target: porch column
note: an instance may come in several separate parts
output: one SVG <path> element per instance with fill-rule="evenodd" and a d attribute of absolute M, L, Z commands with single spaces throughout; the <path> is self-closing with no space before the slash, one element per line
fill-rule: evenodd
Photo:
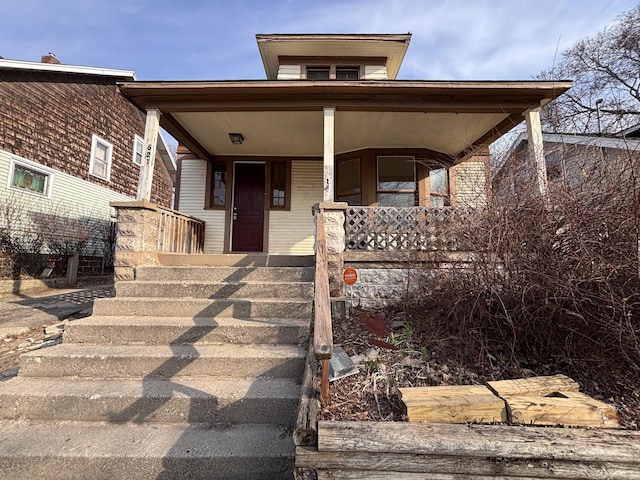
<path fill-rule="evenodd" d="M 540 108 L 526 111 L 525 116 L 527 129 L 529 153 L 534 163 L 535 167 L 537 183 L 540 194 L 546 200 L 548 196 L 548 189 L 546 165 L 543 144 L 543 138 L 540 120 Z"/>
<path fill-rule="evenodd" d="M 136 200 L 143 201 L 149 201 L 151 193 L 155 160 L 157 148 L 157 139 L 159 131 L 159 127 L 160 111 L 156 109 L 149 109 L 146 113 L 146 119 L 144 139 L 144 152 L 141 165 Z"/>
<path fill-rule="evenodd" d="M 326 107 L 323 109 L 324 127 L 324 151 L 323 160 L 324 168 L 323 191 L 323 201 L 334 201 L 334 165 L 335 143 L 335 107 Z"/>

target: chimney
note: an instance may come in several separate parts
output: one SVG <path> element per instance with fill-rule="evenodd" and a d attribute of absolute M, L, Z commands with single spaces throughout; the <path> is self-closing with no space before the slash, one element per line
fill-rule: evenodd
<path fill-rule="evenodd" d="M 41 59 L 41 63 L 54 64 L 59 64 L 61 63 L 52 52 L 49 52 L 48 55 L 42 56 Z"/>

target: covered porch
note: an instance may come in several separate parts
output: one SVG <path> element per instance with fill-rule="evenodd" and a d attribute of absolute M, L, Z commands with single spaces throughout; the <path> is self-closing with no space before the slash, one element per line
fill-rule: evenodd
<path fill-rule="evenodd" d="M 263 252 L 267 254 L 312 255 L 315 229 L 310 207 L 325 202 L 336 202 L 347 207 L 430 207 L 457 206 L 455 179 L 445 177 L 446 190 L 442 190 L 442 173 L 486 150 L 488 145 L 524 119 L 533 139 L 540 138 L 539 109 L 569 87 L 569 82 L 435 82 L 413 81 L 278 81 L 170 82 L 127 83 L 120 86 L 135 104 L 147 111 L 146 152 L 153 152 L 152 133 L 162 126 L 189 151 L 181 156 L 175 209 L 204 221 L 203 253 Z M 541 142 L 530 142 L 541 179 L 546 179 Z M 149 168 L 143 168 L 137 199 L 145 202 L 150 181 Z"/>

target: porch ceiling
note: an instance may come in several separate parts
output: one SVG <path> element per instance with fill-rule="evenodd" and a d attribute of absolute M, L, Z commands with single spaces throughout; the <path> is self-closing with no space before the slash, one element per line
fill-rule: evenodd
<path fill-rule="evenodd" d="M 312 111 L 204 112 L 184 112 L 172 114 L 176 121 L 212 155 L 318 156 L 323 156 L 323 110 Z M 335 151 L 339 153 L 368 148 L 424 148 L 454 157 L 496 125 L 508 118 L 507 114 L 391 112 L 366 112 L 337 110 L 335 117 Z M 245 139 L 242 145 L 232 145 L 228 135 L 231 131 L 242 133 Z"/>
<path fill-rule="evenodd" d="M 568 89 L 571 82 L 429 82 L 407 81 L 367 81 L 351 82 L 335 81 L 235 81 L 213 82 L 134 82 L 121 84 L 122 91 L 141 109 L 157 108 L 162 112 L 161 125 L 192 151 L 203 158 L 224 155 L 323 156 L 323 107 L 335 107 L 335 152 L 339 153 L 366 148 L 421 148 L 431 150 L 456 162 L 490 143 L 522 121 L 525 111 L 541 107 Z M 243 145 L 232 145 L 227 134 L 231 132 L 241 132 L 245 138 Z"/>

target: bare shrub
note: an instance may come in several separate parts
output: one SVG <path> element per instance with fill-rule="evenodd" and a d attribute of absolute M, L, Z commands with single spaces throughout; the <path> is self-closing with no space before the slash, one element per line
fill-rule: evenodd
<path fill-rule="evenodd" d="M 640 370 L 640 288 L 638 251 L 640 206 L 638 158 L 630 154 L 610 161 L 605 169 L 602 160 L 585 159 L 579 181 L 563 174 L 550 184 L 550 197 L 545 200 L 535 191 L 534 182 L 523 174 L 516 181 L 519 188 L 496 195 L 486 209 L 476 210 L 474 215 L 451 226 L 451 231 L 476 258 L 472 268 L 464 272 L 456 271 L 440 277 L 439 284 L 422 297 L 414 322 L 443 348 L 449 345 L 452 353 L 477 363 L 500 361 L 504 366 L 527 367 L 561 365 L 570 371 L 585 366 Z"/>

